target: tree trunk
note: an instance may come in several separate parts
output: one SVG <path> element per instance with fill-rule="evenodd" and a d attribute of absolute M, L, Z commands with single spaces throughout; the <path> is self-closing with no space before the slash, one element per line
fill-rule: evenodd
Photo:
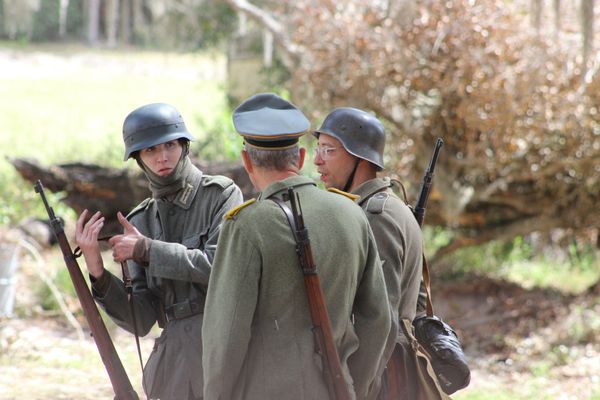
<path fill-rule="evenodd" d="M 87 33 L 86 37 L 88 45 L 95 46 L 98 42 L 99 37 L 100 15 L 100 0 L 87 0 Z"/>
<path fill-rule="evenodd" d="M 557 39 L 561 29 L 561 16 L 560 12 L 561 4 L 561 0 L 553 0 L 554 21 L 554 25 L 555 35 Z"/>
<path fill-rule="evenodd" d="M 67 13 L 69 4 L 69 0 L 60 0 L 59 7 L 59 38 L 63 40 L 66 36 L 67 30 Z"/>
<path fill-rule="evenodd" d="M 583 61 L 582 63 L 584 71 L 587 71 L 587 65 L 589 57 L 593 50 L 594 22 L 594 0 L 581 0 L 581 18 L 582 40 L 582 57 Z"/>
<path fill-rule="evenodd" d="M 142 0 L 132 0 L 131 10 L 132 18 L 132 22 L 133 42 L 137 44 L 141 42 L 144 35 L 143 29 L 144 29 L 143 4 Z"/>
<path fill-rule="evenodd" d="M 107 46 L 110 48 L 114 48 L 117 43 L 117 35 L 119 23 L 119 0 L 107 0 L 107 5 L 105 9 L 106 16 L 105 21 L 106 19 Z"/>
<path fill-rule="evenodd" d="M 123 44 L 131 44 L 131 0 L 121 0 L 120 21 L 120 42 Z"/>
<path fill-rule="evenodd" d="M 543 6 L 543 0 L 531 0 L 531 23 L 534 28 L 539 32 L 541 25 Z"/>

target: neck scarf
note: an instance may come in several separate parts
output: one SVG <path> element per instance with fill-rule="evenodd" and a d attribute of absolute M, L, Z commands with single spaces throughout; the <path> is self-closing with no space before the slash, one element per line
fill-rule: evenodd
<path fill-rule="evenodd" d="M 168 176 L 160 176 L 154 173 L 140 160 L 139 164 L 149 181 L 149 187 L 152 193 L 152 198 L 162 198 L 173 195 L 183 188 L 185 187 L 188 178 L 195 168 L 187 155 L 187 152 L 184 151 L 174 170 Z"/>

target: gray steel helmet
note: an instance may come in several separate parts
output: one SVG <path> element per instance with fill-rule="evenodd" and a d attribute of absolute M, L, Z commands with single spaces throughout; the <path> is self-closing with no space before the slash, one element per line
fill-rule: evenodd
<path fill-rule="evenodd" d="M 183 119 L 181 115 L 172 105 L 164 103 L 153 103 L 138 108 L 131 112 L 125 119 L 123 126 L 123 138 L 125 146 L 124 160 L 127 160 L 135 152 L 153 146 L 173 140 L 183 138 L 191 141 L 195 139 L 187 130 Z"/>
<path fill-rule="evenodd" d="M 364 111 L 355 108 L 345 107 L 334 109 L 325 119 L 320 128 L 314 132 L 314 136 L 318 137 L 321 133 L 332 136 L 339 140 L 347 151 L 352 155 L 370 162 L 378 167 L 378 170 L 382 170 L 384 166 L 383 159 L 383 153 L 385 145 L 385 135 L 382 123 L 374 116 Z"/>

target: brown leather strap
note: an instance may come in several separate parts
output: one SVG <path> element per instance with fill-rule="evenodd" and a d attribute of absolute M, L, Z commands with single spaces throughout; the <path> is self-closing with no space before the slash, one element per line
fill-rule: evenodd
<path fill-rule="evenodd" d="M 424 283 L 427 296 L 426 305 L 426 312 L 429 317 L 433 316 L 434 314 L 432 300 L 430 285 L 430 276 L 428 264 L 425 256 L 423 253 L 422 259 L 423 257 L 422 274 Z"/>
<path fill-rule="evenodd" d="M 128 300 L 129 307 L 132 320 L 134 334 L 138 355 L 140 365 L 142 374 L 142 381 L 145 386 L 144 373 L 144 365 L 143 363 L 141 349 L 139 336 L 136 318 L 136 314 L 134 310 L 133 292 L 132 285 L 132 281 L 128 266 L 126 262 L 121 262 L 122 273 Z M 144 390 L 146 389 L 144 386 Z"/>

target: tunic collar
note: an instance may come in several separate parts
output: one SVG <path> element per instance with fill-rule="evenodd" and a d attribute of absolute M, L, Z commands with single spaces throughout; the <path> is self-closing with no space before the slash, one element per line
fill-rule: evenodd
<path fill-rule="evenodd" d="M 265 188 L 259 196 L 259 200 L 264 200 L 270 197 L 275 194 L 286 190 L 291 187 L 297 187 L 307 185 L 312 185 L 316 186 L 315 181 L 309 178 L 302 176 L 293 176 L 283 180 L 274 182 Z"/>
<path fill-rule="evenodd" d="M 382 191 L 392 186 L 391 180 L 388 176 L 383 178 L 377 178 L 369 180 L 364 182 L 352 191 L 352 193 L 361 196 L 357 203 L 360 205 L 370 198 L 374 194 Z"/>
<path fill-rule="evenodd" d="M 174 204 L 186 210 L 190 208 L 198 190 L 201 185 L 201 182 L 203 174 L 201 171 L 194 167 L 194 171 L 190 173 L 188 178 L 185 183 L 184 187 L 178 191 L 173 203 Z"/>

